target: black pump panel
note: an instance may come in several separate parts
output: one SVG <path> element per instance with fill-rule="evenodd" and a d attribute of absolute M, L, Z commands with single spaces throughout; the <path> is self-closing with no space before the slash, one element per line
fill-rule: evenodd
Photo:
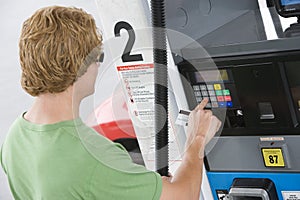
<path fill-rule="evenodd" d="M 299 134 L 300 108 L 300 94 L 299 73 L 300 51 L 292 53 L 275 52 L 263 55 L 245 55 L 222 57 L 216 57 L 209 61 L 209 59 L 203 58 L 181 62 L 178 66 L 180 72 L 187 81 L 183 82 L 188 102 L 190 109 L 193 109 L 203 98 L 207 97 L 210 101 L 207 108 L 212 109 L 213 113 L 223 120 L 223 125 L 222 136 L 235 136 L 264 135 Z M 210 67 L 212 61 L 218 69 Z M 219 117 L 218 113 L 226 114 L 225 119 L 224 116 Z M 214 74 L 220 74 L 218 77 Z"/>
<path fill-rule="evenodd" d="M 286 112 L 286 108 L 288 108 L 288 104 L 285 93 L 279 68 L 276 63 L 259 63 L 251 65 L 242 67 L 232 68 L 232 72 L 236 83 L 237 92 L 241 98 L 239 99 L 241 104 L 243 107 L 245 123 L 247 127 L 288 127 L 292 125 L 289 112 Z"/>

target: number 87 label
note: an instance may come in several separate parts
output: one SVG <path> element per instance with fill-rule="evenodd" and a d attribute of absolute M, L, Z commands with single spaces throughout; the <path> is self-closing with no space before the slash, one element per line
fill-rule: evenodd
<path fill-rule="evenodd" d="M 282 150 L 281 148 L 262 148 L 262 152 L 264 160 L 264 163 L 266 167 L 285 167 L 284 159 L 283 155 Z"/>

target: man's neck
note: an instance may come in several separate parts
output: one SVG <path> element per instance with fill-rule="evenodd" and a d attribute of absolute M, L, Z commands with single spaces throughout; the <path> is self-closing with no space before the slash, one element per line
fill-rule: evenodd
<path fill-rule="evenodd" d="M 71 120 L 79 117 L 79 105 L 81 100 L 75 99 L 72 94 L 72 88 L 69 88 L 65 91 L 60 93 L 52 94 L 48 93 L 39 95 L 35 100 L 34 104 L 32 106 L 25 115 L 24 118 L 29 121 L 33 123 L 40 124 L 51 124 L 56 123 L 62 121 Z"/>

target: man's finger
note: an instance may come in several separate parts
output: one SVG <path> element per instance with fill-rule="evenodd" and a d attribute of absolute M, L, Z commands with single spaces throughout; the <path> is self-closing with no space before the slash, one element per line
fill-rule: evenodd
<path fill-rule="evenodd" d="M 199 103 L 195 110 L 198 111 L 199 110 L 203 110 L 207 104 L 208 102 L 208 98 L 204 98 L 201 102 L 200 105 Z"/>

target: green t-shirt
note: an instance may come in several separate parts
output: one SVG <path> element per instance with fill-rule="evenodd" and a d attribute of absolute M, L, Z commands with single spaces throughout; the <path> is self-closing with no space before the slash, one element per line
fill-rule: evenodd
<path fill-rule="evenodd" d="M 10 128 L 9 132 L 0 152 L 0 159 L 2 167 L 7 175 L 11 191 L 16 200 L 30 200 L 47 199 L 54 200 L 71 199 L 136 200 L 147 199 L 155 200 L 160 198 L 162 187 L 162 183 L 160 175 L 154 172 L 148 170 L 144 167 L 133 163 L 130 157 L 126 151 L 121 145 L 114 143 L 95 132 L 94 130 L 84 124 L 79 118 L 74 120 L 60 122 L 55 124 L 39 125 L 28 122 L 23 117 L 19 117 Z"/>

